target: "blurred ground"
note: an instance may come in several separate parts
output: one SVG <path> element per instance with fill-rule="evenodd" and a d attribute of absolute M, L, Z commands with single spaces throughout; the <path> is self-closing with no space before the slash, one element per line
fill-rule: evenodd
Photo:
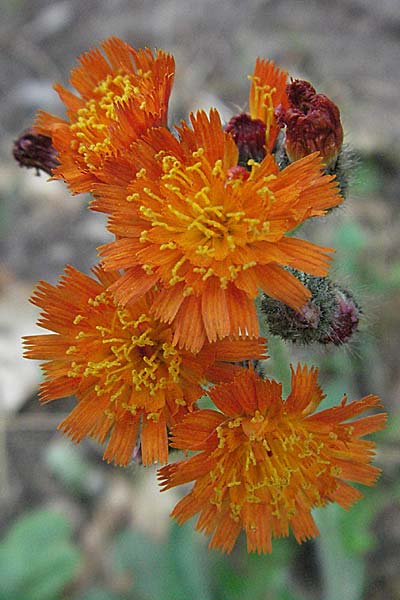
<path fill-rule="evenodd" d="M 55 281 L 67 262 L 86 271 L 96 260 L 95 248 L 106 239 L 103 216 L 86 212 L 86 197 L 70 197 L 63 185 L 18 167 L 11 158 L 12 141 L 31 123 L 37 108 L 60 113 L 61 108 L 51 87 L 55 80 L 67 85 L 68 74 L 78 55 L 113 34 L 136 46 L 162 47 L 175 55 L 177 68 L 170 115 L 172 123 L 186 116 L 190 110 L 217 106 L 225 118 L 247 103 L 248 81 L 256 56 L 272 58 L 293 76 L 308 79 L 321 91 L 332 97 L 341 108 L 347 140 L 362 158 L 349 205 L 324 224 L 323 243 L 338 246 L 337 272 L 345 281 L 353 283 L 362 297 L 367 318 L 358 342 L 349 349 L 335 350 L 331 356 L 316 350 L 317 359 L 337 387 L 356 396 L 371 392 L 381 395 L 390 414 L 390 430 L 381 440 L 378 462 L 385 470 L 380 484 L 379 511 L 371 511 L 363 526 L 374 533 L 374 541 L 359 553 L 366 573 L 360 592 L 341 600 L 400 600 L 399 459 L 400 437 L 398 432 L 400 383 L 399 361 L 400 269 L 398 190 L 400 182 L 400 8 L 398 0 L 285 1 L 191 0 L 88 0 L 84 1 L 1 0 L 0 53 L 0 380 L 2 423 L 0 430 L 0 525 L 4 531 L 8 523 L 31 507 L 44 506 L 60 509 L 70 520 L 85 563 L 63 598 L 76 598 L 96 581 L 116 595 L 103 596 L 104 600 L 153 598 L 147 594 L 127 596 L 124 581 L 116 580 L 102 550 L 110 545 L 114 532 L 130 525 L 162 538 L 168 528 L 167 515 L 175 498 L 157 494 L 152 477 L 133 466 L 126 474 L 101 464 L 101 449 L 87 442 L 76 453 L 55 434 L 55 426 L 72 404 L 67 401 L 40 409 L 35 395 L 40 375 L 38 365 L 21 360 L 20 337 L 33 332 L 36 313 L 27 300 L 38 278 Z M 335 599 L 324 579 L 328 570 L 318 562 L 312 543 L 296 551 L 296 568 L 289 572 L 293 578 L 309 567 L 311 575 L 302 582 L 304 598 Z M 255 598 L 275 598 L 262 592 Z M 292 360 L 294 348 L 287 348 Z"/>

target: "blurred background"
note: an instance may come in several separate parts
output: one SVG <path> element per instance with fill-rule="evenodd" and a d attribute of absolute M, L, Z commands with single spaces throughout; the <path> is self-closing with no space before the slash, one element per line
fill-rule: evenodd
<path fill-rule="evenodd" d="M 400 159 L 400 8 L 398 0 L 316 0 L 305 3 L 292 0 L 98 0 L 1 0 L 0 47 L 0 469 L 0 600 L 222 600 L 400 600 L 400 435 L 399 431 L 400 217 L 399 207 Z M 389 428 L 375 437 L 378 447 L 376 462 L 384 471 L 376 488 L 364 489 L 365 498 L 348 513 L 334 506 L 315 514 L 322 538 L 299 546 L 292 539 L 275 541 L 272 556 L 248 556 L 242 539 L 230 557 L 206 549 L 207 540 L 193 531 L 192 522 L 180 529 L 167 517 L 181 491 L 158 493 L 154 470 L 135 464 L 124 470 L 102 464 L 102 449 L 88 440 L 76 447 L 54 429 L 74 404 L 71 398 L 39 408 L 36 393 L 41 374 L 38 363 L 21 359 L 21 336 L 34 333 L 37 312 L 27 301 L 38 278 L 55 282 L 67 262 L 86 271 L 96 262 L 95 248 L 107 239 L 102 215 L 89 213 L 85 196 L 71 197 L 63 184 L 18 167 L 11 155 L 13 141 L 31 124 L 38 107 L 62 115 L 62 108 L 51 86 L 56 80 L 66 85 L 77 56 L 113 34 L 138 47 L 161 47 L 176 55 L 176 75 L 170 112 L 171 124 L 186 116 L 192 110 L 217 106 L 225 119 L 246 106 L 250 74 L 257 56 L 273 59 L 294 77 L 307 79 L 340 106 L 347 141 L 359 157 L 348 202 L 322 223 L 311 224 L 305 232 L 310 239 L 337 247 L 333 278 L 352 289 L 364 308 L 364 318 L 359 332 L 345 348 L 301 348 L 272 339 L 270 373 L 283 380 L 288 377 L 288 362 L 302 360 L 319 365 L 323 384 L 328 393 L 326 405 L 339 402 L 345 391 L 351 400 L 369 393 L 380 394 L 389 413 Z"/>

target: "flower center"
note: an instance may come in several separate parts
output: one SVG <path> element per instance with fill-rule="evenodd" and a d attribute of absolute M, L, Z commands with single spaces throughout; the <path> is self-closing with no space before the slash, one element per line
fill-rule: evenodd
<path fill-rule="evenodd" d="M 163 172 L 158 189 L 142 186 L 138 178 L 140 192 L 135 192 L 127 199 L 140 201 L 139 211 L 144 219 L 151 223 L 151 243 L 159 243 L 160 251 L 172 251 L 175 260 L 171 268 L 168 284 L 172 285 L 185 280 L 189 269 L 199 279 L 204 281 L 214 274 L 220 279 L 221 287 L 226 287 L 227 282 L 236 278 L 238 271 L 247 269 L 255 265 L 254 261 L 243 264 L 240 249 L 268 233 L 269 223 L 255 216 L 249 216 L 242 206 L 240 185 L 245 183 L 242 178 L 232 178 L 230 171 L 224 172 L 221 159 L 212 164 L 205 158 L 203 148 L 193 152 L 193 158 L 198 160 L 193 164 L 188 166 L 183 164 L 173 156 L 162 156 Z M 144 229 L 139 240 L 146 242 L 149 238 L 149 229 Z M 176 260 L 177 250 L 183 254 Z M 151 269 L 152 265 L 147 264 L 142 267 Z M 240 257 L 234 255 L 239 249 Z"/>
<path fill-rule="evenodd" d="M 296 512 L 296 496 L 304 495 L 311 508 L 325 504 L 320 494 L 329 488 L 334 489 L 336 485 L 335 477 L 340 475 L 340 469 L 332 465 L 323 434 L 317 436 L 298 424 L 293 424 L 288 421 L 281 422 L 275 426 L 268 417 L 257 411 L 253 417 L 238 417 L 230 420 L 217 428 L 219 443 L 215 456 L 217 463 L 210 478 L 214 478 L 214 495 L 211 502 L 220 506 L 228 494 L 232 518 L 237 521 L 244 503 L 266 503 L 272 507 L 272 514 L 280 519 L 283 515 L 294 516 Z"/>
<path fill-rule="evenodd" d="M 141 90 L 134 82 L 133 76 L 128 74 L 119 74 L 115 76 L 109 75 L 94 88 L 92 93 L 93 97 L 87 101 L 84 107 L 78 110 L 76 122 L 70 126 L 75 136 L 71 146 L 81 154 L 89 170 L 95 170 L 101 163 L 105 155 L 110 154 L 111 150 L 111 141 L 108 135 L 108 127 L 117 120 L 116 108 L 122 103 L 127 101 L 132 96 L 138 97 L 139 102 L 146 102 L 141 97 Z"/>
<path fill-rule="evenodd" d="M 96 315 L 85 317 L 77 315 L 73 323 L 82 327 L 75 337 L 76 342 L 66 353 L 77 356 L 77 360 L 72 363 L 69 377 L 94 378 L 98 379 L 95 389 L 98 396 L 106 394 L 110 395 L 110 401 L 114 401 L 122 395 L 129 398 L 129 407 L 132 411 L 141 401 L 140 395 L 143 391 L 146 397 L 155 395 L 172 383 L 179 382 L 181 358 L 177 350 L 170 342 L 171 334 L 168 327 L 158 323 L 146 313 L 140 314 L 137 318 L 133 317 L 129 310 L 116 307 L 111 296 L 105 292 L 88 301 Z M 99 325 L 99 310 L 101 314 L 101 321 L 108 325 Z"/>

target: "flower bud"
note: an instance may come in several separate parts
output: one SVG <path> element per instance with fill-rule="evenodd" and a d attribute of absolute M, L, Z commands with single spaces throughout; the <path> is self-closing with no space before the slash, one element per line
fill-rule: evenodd
<path fill-rule="evenodd" d="M 285 151 L 292 162 L 314 152 L 319 151 L 327 166 L 332 166 L 335 162 L 343 142 L 343 131 L 340 119 L 340 113 L 338 108 L 326 95 L 318 94 L 309 82 L 301 80 L 294 80 L 286 88 L 290 106 L 286 109 L 279 105 L 274 114 L 280 127 L 286 126 Z"/>
<path fill-rule="evenodd" d="M 279 301 L 265 295 L 261 302 L 261 309 L 267 323 L 270 332 L 294 343 L 307 344 L 317 342 L 323 344 L 331 344 L 340 345 L 347 342 L 357 330 L 362 311 L 353 298 L 352 294 L 327 278 L 311 276 L 295 270 L 289 269 L 310 291 L 312 295 L 309 301 L 297 312 Z"/>
<path fill-rule="evenodd" d="M 346 290 L 337 288 L 335 298 L 336 302 L 336 306 L 330 330 L 326 336 L 322 337 L 319 341 L 324 344 L 332 343 L 336 345 L 340 345 L 347 342 L 358 329 L 359 320 L 362 312 L 360 308 L 350 293 Z"/>
<path fill-rule="evenodd" d="M 14 142 L 13 151 L 13 156 L 21 166 L 29 168 L 35 168 L 38 175 L 40 170 L 52 175 L 52 171 L 57 167 L 59 163 L 57 159 L 57 152 L 52 143 L 52 138 L 45 135 L 33 133 L 30 129 Z"/>
<path fill-rule="evenodd" d="M 231 134 L 239 150 L 239 165 L 246 167 L 251 159 L 257 162 L 261 162 L 265 155 L 266 125 L 259 119 L 252 119 L 246 112 L 232 117 L 226 127 L 226 131 Z"/>

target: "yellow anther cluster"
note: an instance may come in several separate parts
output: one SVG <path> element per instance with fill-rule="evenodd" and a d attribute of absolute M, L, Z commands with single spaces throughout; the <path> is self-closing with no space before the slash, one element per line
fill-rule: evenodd
<path fill-rule="evenodd" d="M 181 356 L 175 347 L 164 339 L 163 329 L 145 312 L 133 319 L 128 309 L 117 308 L 110 293 L 105 292 L 93 298 L 89 298 L 88 305 L 95 308 L 104 305 L 107 318 L 106 325 L 95 325 L 85 331 L 79 330 L 75 336 L 75 343 L 69 346 L 66 353 L 81 358 L 71 363 L 68 376 L 76 378 L 97 378 L 97 383 L 93 386 L 98 397 L 107 394 L 113 403 L 122 396 L 130 398 L 129 408 L 136 411 L 136 401 L 131 392 L 138 392 L 137 403 L 141 403 L 140 392 L 145 391 L 147 395 L 154 396 L 158 391 L 178 382 L 180 377 Z M 83 319 L 82 315 L 77 315 L 74 320 L 77 325 Z"/>
<path fill-rule="evenodd" d="M 261 82 L 261 79 L 257 76 L 250 76 L 249 78 L 253 80 L 254 86 L 254 101 L 256 105 L 262 107 L 263 111 L 262 119 L 265 123 L 266 127 L 266 139 L 268 143 L 271 126 L 274 121 L 274 113 L 275 107 L 273 99 L 274 95 L 277 91 L 276 87 L 272 87 L 269 85 Z"/>
<path fill-rule="evenodd" d="M 98 96 L 97 102 L 99 107 L 106 115 L 110 120 L 116 120 L 116 108 L 119 104 L 127 101 L 131 97 L 140 95 L 140 91 L 139 87 L 133 84 L 131 75 L 124 75 L 120 74 L 116 76 L 109 75 L 94 88 L 94 94 Z"/>
<path fill-rule="evenodd" d="M 109 302 L 109 294 L 106 292 L 102 292 L 102 293 L 98 295 L 94 298 L 89 298 L 88 301 L 89 306 L 97 307 L 101 304 L 108 304 Z"/>
<path fill-rule="evenodd" d="M 132 97 L 140 97 L 141 91 L 139 87 L 134 84 L 132 75 L 120 75 L 113 76 L 109 74 L 104 80 L 100 81 L 93 91 L 93 98 L 87 101 L 85 105 L 77 111 L 77 120 L 69 126 L 79 141 L 78 151 L 84 159 L 89 169 L 96 169 L 95 157 L 103 157 L 111 152 L 111 141 L 107 134 L 109 124 L 117 120 L 117 107 Z M 144 103 L 143 109 L 147 108 Z"/>
<path fill-rule="evenodd" d="M 164 280 L 168 286 L 174 286 L 191 279 L 189 275 L 198 274 L 195 285 L 186 287 L 184 294 L 198 293 L 199 285 L 212 277 L 218 278 L 220 289 L 228 289 L 228 284 L 238 278 L 238 273 L 257 266 L 255 259 L 242 265 L 240 259 L 236 260 L 235 252 L 239 252 L 239 256 L 243 255 L 241 248 L 246 244 L 251 244 L 268 236 L 271 226 L 269 222 L 249 214 L 240 203 L 240 198 L 229 198 L 238 192 L 225 186 L 226 175 L 221 158 L 211 165 L 202 147 L 201 148 L 192 153 L 193 164 L 185 164 L 175 156 L 162 151 L 157 154 L 163 172 L 157 186 L 144 185 L 129 196 L 128 200 L 139 200 L 140 204 L 138 208 L 141 217 L 149 222 L 148 227 L 142 231 L 139 237 L 140 242 L 154 244 L 159 234 L 160 239 L 159 248 L 165 253 L 172 252 L 169 277 Z M 275 196 L 268 186 L 276 175 L 267 175 L 260 181 L 261 188 L 253 192 L 264 195 L 267 203 L 275 202 Z M 150 265 L 142 265 L 145 272 L 151 274 L 155 273 Z M 258 169 L 258 164 L 254 163 L 252 170 Z M 219 266 L 224 261 L 223 272 Z M 157 232 L 160 227 L 164 232 Z"/>
<path fill-rule="evenodd" d="M 169 281 L 169 285 L 173 286 L 182 281 L 185 281 L 185 277 L 177 274 L 179 270 L 187 260 L 188 259 L 184 256 L 175 263 L 176 264 L 172 267 L 171 272 L 172 276 Z"/>
<path fill-rule="evenodd" d="M 258 410 L 251 416 L 232 418 L 216 428 L 219 450 L 237 447 L 232 436 L 237 439 L 237 446 L 243 449 L 234 464 L 241 465 L 230 470 L 224 476 L 226 455 L 222 454 L 210 476 L 212 482 L 219 482 L 213 488 L 213 495 L 210 500 L 211 504 L 221 505 L 225 497 L 221 492 L 224 488 L 226 492 L 241 485 L 245 492 L 240 502 L 232 500 L 229 505 L 230 514 L 233 520 L 237 519 L 245 503 L 254 504 L 265 502 L 265 494 L 267 494 L 272 508 L 272 515 L 280 519 L 283 514 L 293 516 L 298 513 L 295 504 L 296 489 L 301 489 L 307 492 L 314 506 L 322 506 L 325 502 L 321 497 L 318 489 L 310 485 L 308 469 L 312 471 L 314 477 L 319 478 L 329 471 L 331 476 L 340 477 L 342 470 L 339 466 L 333 466 L 324 454 L 325 444 L 306 429 L 294 429 L 291 422 L 287 421 L 285 427 L 266 431 L 263 424 L 270 426 L 267 417 Z M 300 459 L 309 459 L 309 463 L 302 463 Z"/>
<path fill-rule="evenodd" d="M 153 266 L 148 264 L 143 264 L 142 267 L 143 271 L 148 275 L 152 275 L 153 273 Z"/>

